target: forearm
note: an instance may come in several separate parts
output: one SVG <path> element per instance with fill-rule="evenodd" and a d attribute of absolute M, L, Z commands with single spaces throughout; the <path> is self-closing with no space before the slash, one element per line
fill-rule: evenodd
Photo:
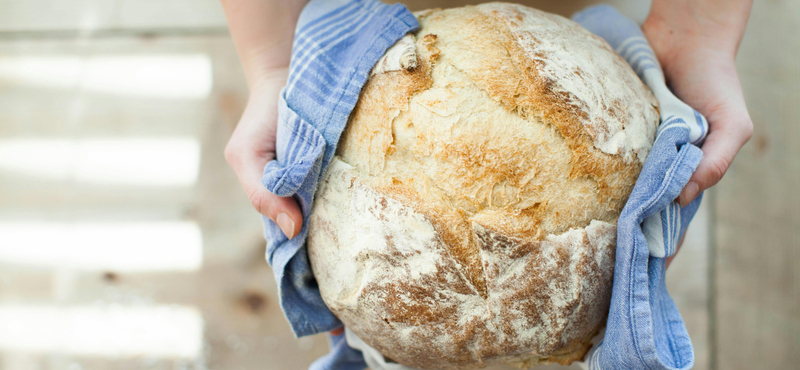
<path fill-rule="evenodd" d="M 275 74 L 275 70 L 288 67 L 290 60 L 294 31 L 299 15 L 308 0 L 221 0 L 228 23 L 231 35 L 244 70 L 248 84 L 251 89 L 259 85 L 261 81 Z"/>

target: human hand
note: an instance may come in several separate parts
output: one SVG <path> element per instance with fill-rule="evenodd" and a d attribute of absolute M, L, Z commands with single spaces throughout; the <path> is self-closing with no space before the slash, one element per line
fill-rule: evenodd
<path fill-rule="evenodd" d="M 257 211 L 276 223 L 288 238 L 293 238 L 302 228 L 302 214 L 296 201 L 290 197 L 278 197 L 266 190 L 260 182 L 265 165 L 275 157 L 279 94 L 287 79 L 294 31 L 299 16 L 307 0 L 267 0 L 263 1 L 243 0 L 221 0 L 231 34 L 244 70 L 250 90 L 248 104 L 225 150 L 226 159 L 236 173 L 250 201 Z"/>
<path fill-rule="evenodd" d="M 287 81 L 288 66 L 263 74 L 251 87 L 250 96 L 244 112 L 225 149 L 225 158 L 235 172 L 251 203 L 256 210 L 276 223 L 290 240 L 297 235 L 302 227 L 303 216 L 299 206 L 293 197 L 279 197 L 269 192 L 261 183 L 263 169 L 269 161 L 275 158 L 278 116 L 278 101 L 281 90 Z M 344 332 L 344 326 L 329 332 L 337 337 Z"/>
<path fill-rule="evenodd" d="M 236 174 L 251 203 L 256 210 L 277 224 L 289 239 L 298 234 L 302 226 L 302 213 L 295 199 L 291 197 L 279 197 L 269 192 L 260 182 L 265 164 L 275 158 L 276 136 L 278 117 L 278 100 L 281 89 L 285 85 L 289 68 L 280 68 L 264 74 L 252 85 L 249 99 L 244 112 L 225 149 L 225 158 Z"/>
<path fill-rule="evenodd" d="M 751 138 L 753 126 L 746 107 L 734 62 L 737 49 L 745 28 L 753 0 L 714 1 L 710 0 L 693 1 L 687 0 L 654 0 L 650 14 L 641 27 L 664 71 L 667 83 L 675 94 L 686 103 L 705 116 L 709 123 L 709 133 L 702 146 L 703 158 L 691 178 L 678 197 L 681 206 L 687 206 L 701 192 L 716 184 L 724 175 L 739 150 Z"/>
<path fill-rule="evenodd" d="M 302 227 L 302 211 L 293 197 L 279 197 L 271 193 L 262 185 L 261 180 L 265 165 L 275 157 L 278 117 L 278 104 L 280 92 L 287 80 L 294 32 L 298 18 L 307 0 L 221 0 L 232 36 L 250 88 L 250 95 L 244 112 L 225 149 L 225 158 L 236 173 L 250 201 L 257 211 L 275 222 L 289 239 L 297 235 Z M 345 328 L 331 330 L 332 335 L 340 335 Z"/>

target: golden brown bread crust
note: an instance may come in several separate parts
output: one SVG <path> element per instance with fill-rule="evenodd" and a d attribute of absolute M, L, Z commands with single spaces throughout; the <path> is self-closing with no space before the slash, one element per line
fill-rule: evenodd
<path fill-rule="evenodd" d="M 470 226 L 485 274 L 485 293 L 480 294 L 429 217 L 404 202 L 375 189 L 361 178 L 352 166 L 335 158 L 322 182 L 310 223 L 308 246 L 309 256 L 325 302 L 350 329 L 371 346 L 397 362 L 422 369 L 470 369 L 498 363 L 525 366 L 554 362 L 566 364 L 582 358 L 590 346 L 590 339 L 604 323 L 610 297 L 616 227 L 601 221 L 593 221 L 585 228 L 572 230 L 560 235 L 550 235 L 539 241 L 522 240 L 504 235 L 475 223 Z"/>
<path fill-rule="evenodd" d="M 563 18 L 511 4 L 488 4 L 477 7 L 428 11 L 418 15 L 422 28 L 416 33 L 418 61 L 413 69 L 374 74 L 368 81 L 339 144 L 336 159 L 318 193 L 310 225 L 309 252 L 325 303 L 364 341 L 400 363 L 422 368 L 476 368 L 492 362 L 511 362 L 530 365 L 541 362 L 569 363 L 582 357 L 605 320 L 613 270 L 614 225 L 636 179 L 653 138 L 658 120 L 656 101 L 632 71 L 602 40 Z M 425 255 L 433 267 L 415 261 Z"/>

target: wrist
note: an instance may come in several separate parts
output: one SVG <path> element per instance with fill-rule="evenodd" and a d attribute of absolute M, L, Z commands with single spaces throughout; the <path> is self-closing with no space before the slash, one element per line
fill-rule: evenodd
<path fill-rule="evenodd" d="M 242 60 L 245 71 L 245 75 L 251 95 L 263 90 L 267 87 L 281 86 L 285 85 L 289 70 L 289 63 L 279 64 L 269 63 L 263 59 L 257 59 Z"/>
<path fill-rule="evenodd" d="M 732 67 L 735 71 L 735 58 L 738 39 L 732 40 L 729 35 L 721 35 L 712 30 L 704 29 L 695 25 L 676 25 L 676 22 L 664 18 L 660 15 L 651 13 L 641 27 L 644 34 L 651 46 L 668 80 L 680 72 L 689 69 L 693 66 L 711 63 L 719 67 Z"/>
<path fill-rule="evenodd" d="M 651 44 L 658 46 L 662 52 L 676 53 L 693 49 L 698 50 L 702 49 L 711 50 L 718 54 L 722 53 L 727 54 L 734 59 L 746 26 L 753 0 L 733 0 L 721 1 L 699 0 L 653 0 L 649 15 L 641 27 Z"/>
<path fill-rule="evenodd" d="M 231 34 L 242 64 L 248 84 L 252 90 L 264 80 L 268 80 L 278 70 L 289 67 L 295 27 L 299 16 L 307 0 L 267 0 L 263 1 L 241 0 L 221 0 L 225 12 Z"/>
<path fill-rule="evenodd" d="M 255 99 L 257 100 L 265 96 L 275 96 L 276 92 L 283 88 L 285 85 L 288 77 L 289 67 L 260 68 L 258 72 L 248 77 L 248 82 L 251 100 Z"/>

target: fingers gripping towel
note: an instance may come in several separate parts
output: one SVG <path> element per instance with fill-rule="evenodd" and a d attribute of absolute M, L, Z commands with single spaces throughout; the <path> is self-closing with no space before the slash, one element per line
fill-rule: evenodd
<path fill-rule="evenodd" d="M 661 122 L 654 145 L 639 176 L 633 191 L 617 222 L 617 246 L 611 305 L 604 338 L 588 356 L 588 364 L 590 369 L 688 369 L 693 366 L 694 356 L 690 340 L 680 315 L 667 291 L 665 283 L 665 258 L 674 254 L 678 243 L 700 204 L 701 196 L 685 207 L 680 207 L 675 200 L 701 160 L 702 152 L 698 147 L 709 129 L 704 117 L 676 98 L 666 87 L 662 71 L 652 50 L 638 26 L 608 6 L 595 6 L 575 14 L 572 19 L 604 39 L 627 61 L 642 80 L 653 92 L 659 102 L 661 113 Z"/>
<path fill-rule="evenodd" d="M 266 165 L 262 182 L 267 189 L 280 196 L 295 196 L 305 216 L 302 231 L 290 241 L 271 220 L 263 218 L 267 242 L 267 259 L 272 266 L 279 286 L 282 308 L 296 335 L 303 336 L 331 330 L 341 326 L 341 322 L 329 311 L 322 300 L 310 267 L 305 247 L 309 215 L 317 186 L 333 156 L 337 143 L 371 69 L 389 47 L 407 33 L 419 28 L 415 17 L 402 5 L 386 5 L 375 0 L 313 0 L 305 8 L 298 23 L 288 81 L 280 100 L 276 159 Z M 606 331 L 601 341 L 587 356 L 585 366 L 594 369 L 689 369 L 693 363 L 693 351 L 681 317 L 666 290 L 664 276 L 665 258 L 672 254 L 700 203 L 700 197 L 683 209 L 674 201 L 702 158 L 699 147 L 707 131 L 707 124 L 704 118 L 672 95 L 666 87 L 663 74 L 651 49 L 637 26 L 610 7 L 598 5 L 574 15 L 573 19 L 608 42 L 633 68 L 658 99 L 661 110 L 661 123 L 656 140 L 633 191 L 618 221 L 615 273 L 611 305 Z M 364 369 L 368 364 L 374 369 L 409 369 L 389 362 L 349 331 L 332 339 L 332 352 L 312 365 L 312 369 Z"/>
<path fill-rule="evenodd" d="M 267 243 L 266 257 L 273 268 L 280 291 L 282 308 L 297 335 L 302 336 L 331 330 L 340 327 L 341 323 L 327 308 L 321 298 L 308 262 L 305 244 L 314 193 L 320 179 L 333 156 L 340 136 L 372 67 L 392 44 L 419 26 L 415 18 L 403 5 L 390 6 L 374 0 L 339 1 L 335 0 L 316 0 L 309 3 L 301 14 L 296 32 L 287 84 L 281 93 L 276 145 L 277 158 L 266 165 L 262 183 L 268 190 L 279 196 L 293 196 L 298 202 L 305 218 L 300 233 L 289 241 L 277 225 L 267 218 L 263 218 Z"/>
<path fill-rule="evenodd" d="M 277 225 L 266 217 L 262 217 L 267 244 L 266 257 L 272 267 L 279 290 L 281 307 L 297 337 L 333 330 L 343 325 L 324 304 L 312 273 L 305 248 L 305 241 L 308 234 L 308 219 L 317 185 L 333 156 L 340 136 L 371 69 L 387 49 L 406 34 L 419 27 L 416 18 L 402 5 L 387 5 L 375 0 L 311 0 L 302 12 L 296 29 L 288 80 L 279 100 L 279 115 L 276 144 L 276 160 L 269 162 L 265 168 L 262 183 L 269 191 L 280 196 L 293 196 L 300 206 L 304 217 L 302 229 L 293 239 L 288 240 Z M 348 346 L 343 336 L 332 337 L 332 352 L 311 367 L 318 369 L 364 369 L 366 365 L 360 353 Z"/>

